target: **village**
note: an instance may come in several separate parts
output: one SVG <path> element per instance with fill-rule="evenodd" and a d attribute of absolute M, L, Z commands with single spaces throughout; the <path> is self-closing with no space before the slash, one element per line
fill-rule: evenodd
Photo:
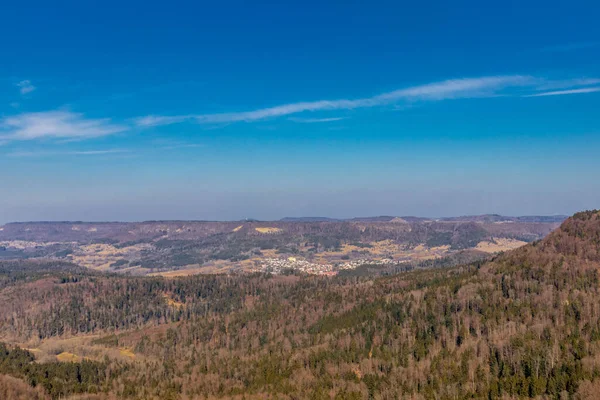
<path fill-rule="evenodd" d="M 276 274 L 280 274 L 292 270 L 314 275 L 335 276 L 339 271 L 355 269 L 360 266 L 365 264 L 374 265 L 381 265 L 389 266 L 401 264 L 408 262 L 407 260 L 400 261 L 387 258 L 383 259 L 359 259 L 341 262 L 323 263 L 316 263 L 294 257 L 286 258 L 267 258 L 256 263 L 251 270 L 253 272 L 262 272 Z"/>

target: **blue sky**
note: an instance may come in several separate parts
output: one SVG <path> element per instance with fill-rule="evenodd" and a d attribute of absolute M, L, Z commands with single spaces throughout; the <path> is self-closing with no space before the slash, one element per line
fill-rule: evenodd
<path fill-rule="evenodd" d="M 329 216 L 400 215 L 443 216 L 490 213 L 515 215 L 572 213 L 583 208 L 600 208 L 600 31 L 598 2 L 529 1 L 525 2 L 370 2 L 325 1 L 279 2 L 57 2 L 22 1 L 0 4 L 2 51 L 0 55 L 0 222 L 20 220 L 278 219 L 285 216 Z"/>

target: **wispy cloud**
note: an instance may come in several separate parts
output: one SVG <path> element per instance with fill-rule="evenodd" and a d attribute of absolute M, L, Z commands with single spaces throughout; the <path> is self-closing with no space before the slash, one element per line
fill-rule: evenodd
<path fill-rule="evenodd" d="M 323 123 L 339 121 L 344 117 L 308 117 L 308 113 L 379 107 L 405 108 L 415 105 L 446 100 L 476 98 L 487 98 L 501 96 L 532 97 L 595 92 L 599 90 L 595 85 L 600 84 L 600 78 L 583 78 L 560 80 L 554 80 L 524 75 L 507 75 L 472 78 L 454 79 L 409 87 L 369 97 L 350 99 L 324 100 L 292 103 L 248 111 L 205 114 L 166 115 L 150 115 L 134 119 L 122 124 L 114 123 L 109 119 L 95 119 L 66 110 L 26 113 L 0 118 L 0 141 L 20 141 L 40 139 L 85 139 L 110 135 L 126 131 L 135 127 L 151 127 L 175 124 L 189 121 L 205 125 L 207 129 L 238 122 L 251 122 L 283 117 L 298 123 Z"/>
<path fill-rule="evenodd" d="M 301 123 L 322 123 L 340 121 L 346 119 L 343 117 L 321 118 L 302 118 L 290 117 L 289 120 L 294 122 Z"/>
<path fill-rule="evenodd" d="M 182 122 L 195 117 L 193 115 L 179 116 L 162 116 L 150 115 L 144 117 L 136 118 L 135 121 L 136 125 L 144 127 L 148 127 L 165 125 L 169 125 Z"/>
<path fill-rule="evenodd" d="M 32 92 L 37 89 L 36 88 L 31 82 L 30 80 L 23 80 L 19 82 L 15 85 L 19 88 L 21 94 L 24 95 Z"/>
<path fill-rule="evenodd" d="M 545 52 L 566 52 L 573 51 L 590 48 L 600 45 L 600 42 L 580 42 L 576 43 L 570 43 L 558 45 L 544 47 L 539 50 Z"/>
<path fill-rule="evenodd" d="M 590 88 L 584 88 L 576 89 L 564 90 L 545 92 L 534 94 L 523 96 L 526 97 L 537 97 L 548 96 L 567 95 L 574 94 L 591 93 L 600 91 L 600 87 L 592 87 Z"/>
<path fill-rule="evenodd" d="M 12 152 L 7 154 L 7 156 L 14 157 L 37 157 L 60 156 L 90 156 L 101 155 L 129 153 L 132 151 L 125 149 L 104 149 L 102 150 L 92 150 L 70 151 L 18 151 Z"/>
<path fill-rule="evenodd" d="M 84 139 L 105 136 L 125 131 L 129 128 L 123 125 L 114 124 L 108 119 L 94 119 L 86 118 L 83 114 L 66 111 L 47 111 L 49 112 L 26 113 L 6 117 L 0 120 L 0 139 L 5 140 L 29 140 L 50 138 L 57 139 Z"/>
<path fill-rule="evenodd" d="M 514 76 L 497 76 L 474 78 L 455 79 L 402 89 L 366 98 L 352 99 L 324 100 L 294 103 L 243 112 L 173 116 L 160 116 L 152 115 L 138 118 L 134 121 L 138 126 L 147 127 L 173 124 L 191 120 L 203 124 L 211 124 L 255 121 L 307 112 L 342 110 L 348 110 L 393 104 L 399 101 L 438 101 L 450 99 L 488 97 L 500 94 L 507 88 L 534 86 L 539 80 L 530 76 L 512 75 Z"/>
<path fill-rule="evenodd" d="M 600 84 L 600 79 L 594 78 L 573 78 L 575 79 L 558 80 L 544 81 L 539 84 L 535 89 L 539 91 L 546 90 L 554 90 L 559 89 L 574 88 L 586 86 L 590 86 Z"/>

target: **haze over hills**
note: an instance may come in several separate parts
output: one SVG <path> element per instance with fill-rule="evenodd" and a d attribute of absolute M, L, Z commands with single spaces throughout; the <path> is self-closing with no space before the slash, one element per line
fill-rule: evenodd
<path fill-rule="evenodd" d="M 531 222 L 561 222 L 569 217 L 565 215 L 553 215 L 543 216 L 539 215 L 523 216 L 505 216 L 497 214 L 483 214 L 481 215 L 471 215 L 448 217 L 437 217 L 397 216 L 389 216 L 387 215 L 343 218 L 334 218 L 321 216 L 303 217 L 284 217 L 277 220 L 263 220 L 251 218 L 246 218 L 241 220 L 231 221 L 195 220 L 152 220 L 137 222 L 103 221 L 18 221 L 5 223 L 8 225 L 17 224 L 48 224 L 69 223 L 74 224 L 91 223 L 104 224 L 127 223 L 149 223 L 172 222 L 274 222 L 278 221 L 283 222 L 328 222 L 351 221 L 380 222 L 388 222 L 395 219 L 399 219 L 412 222 L 417 221 L 474 221 L 489 222 L 508 221 Z"/>
<path fill-rule="evenodd" d="M 36 385 L 32 397 L 56 399 L 79 393 L 94 393 L 92 399 L 128 398 L 132 399 L 277 398 L 355 399 L 372 398 L 427 399 L 507 398 L 594 399 L 600 387 L 600 211 L 577 213 L 544 238 L 488 260 L 445 269 L 421 269 L 383 277 L 340 276 L 332 278 L 302 274 L 262 275 L 197 276 L 171 279 L 103 274 L 60 261 L 24 260 L 0 261 L 0 338 L 9 345 L 0 345 L 0 385 L 24 392 Z"/>
<path fill-rule="evenodd" d="M 522 216 L 516 217 L 504 216 L 496 214 L 486 214 L 480 215 L 451 217 L 429 218 L 425 217 L 405 216 L 400 217 L 390 216 L 356 217 L 344 219 L 340 219 L 324 217 L 285 217 L 279 220 L 285 222 L 315 222 L 338 221 L 354 221 L 377 222 L 389 222 L 395 219 L 403 220 L 408 222 L 423 221 L 437 221 L 490 222 L 548 222 L 548 223 L 564 221 L 568 216 L 564 215 L 542 216 Z"/>

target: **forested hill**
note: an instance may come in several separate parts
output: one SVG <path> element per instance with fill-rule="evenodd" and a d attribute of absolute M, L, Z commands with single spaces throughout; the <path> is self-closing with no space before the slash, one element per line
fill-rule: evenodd
<path fill-rule="evenodd" d="M 576 214 L 564 222 L 559 229 L 551 233 L 542 243 L 542 251 L 549 252 L 555 251 L 567 256 L 576 256 L 579 260 L 584 261 L 600 262 L 600 211 L 584 211 Z"/>
<path fill-rule="evenodd" d="M 242 398 L 317 399 L 495 399 L 523 398 L 554 399 L 595 399 L 600 391 L 600 211 L 576 213 L 545 239 L 495 257 L 492 261 L 445 269 L 419 270 L 381 278 L 247 275 L 239 276 L 203 276 L 174 279 L 94 275 L 62 268 L 54 275 L 47 271 L 32 279 L 5 275 L 0 293 L 0 332 L 11 345 L 0 350 L 0 372 L 37 386 L 54 398 L 82 392 L 98 392 L 94 398 L 166 399 Z M 56 345 L 81 359 L 67 367 L 57 362 L 34 365 L 34 358 Z M 129 354 L 129 359 L 113 357 L 113 351 Z M 13 348 L 14 344 L 33 349 L 31 353 Z"/>

